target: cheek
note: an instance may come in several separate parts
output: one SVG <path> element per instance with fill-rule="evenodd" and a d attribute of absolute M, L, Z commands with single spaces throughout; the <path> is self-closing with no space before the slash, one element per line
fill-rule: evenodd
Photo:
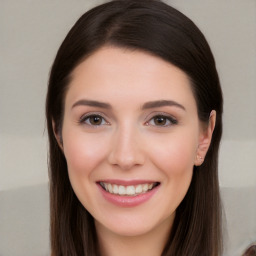
<path fill-rule="evenodd" d="M 161 146 L 157 144 L 157 145 L 152 152 L 152 157 L 154 164 L 157 168 L 162 173 L 164 177 L 163 181 L 164 194 L 168 196 L 163 197 L 159 200 L 159 204 L 163 205 L 165 210 L 164 210 L 167 215 L 173 213 L 177 208 L 185 196 L 187 192 L 190 185 L 193 173 L 194 159 L 195 153 L 195 144 L 193 138 L 189 137 L 180 136 L 175 136 L 175 139 L 162 141 Z"/>
<path fill-rule="evenodd" d="M 78 179 L 82 176 L 90 177 L 92 170 L 96 168 L 103 160 L 106 154 L 106 143 L 104 143 L 104 139 L 101 139 L 95 134 L 89 136 L 82 133 L 77 132 L 70 134 L 72 133 L 63 134 L 64 148 L 64 152 L 68 166 L 68 170 L 70 178 L 74 178 L 77 177 Z"/>
<path fill-rule="evenodd" d="M 165 194 L 168 195 L 165 199 L 163 199 L 162 203 L 166 208 L 166 212 L 174 212 L 185 196 L 190 185 L 193 173 L 193 169 L 197 144 L 195 133 L 191 133 L 191 129 L 190 131 L 182 131 L 182 132 L 169 135 L 168 138 L 163 139 L 155 143 L 154 151 L 151 155 L 155 166 L 160 170 L 164 177 L 163 186 L 165 190 Z M 167 199 L 166 203 L 163 201 Z"/>
<path fill-rule="evenodd" d="M 155 164 L 168 175 L 181 175 L 186 174 L 187 171 L 191 171 L 193 169 L 197 144 L 196 143 L 195 136 L 191 136 L 179 135 L 176 134 L 175 136 L 165 139 L 156 143 L 154 149 L 151 153 L 154 159 Z"/>

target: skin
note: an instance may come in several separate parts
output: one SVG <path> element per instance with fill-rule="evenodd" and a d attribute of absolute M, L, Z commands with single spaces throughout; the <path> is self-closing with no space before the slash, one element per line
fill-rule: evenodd
<path fill-rule="evenodd" d="M 94 218 L 102 255 L 110 256 L 141 255 L 161 255 L 172 225 L 176 209 L 184 197 L 190 185 L 194 165 L 201 165 L 209 147 L 216 117 L 215 110 L 211 113 L 208 125 L 202 125 L 198 118 L 196 104 L 188 78 L 184 72 L 162 59 L 140 51 L 134 51 L 113 47 L 102 47 L 76 67 L 72 74 L 72 78 L 65 100 L 65 108 L 61 144 L 59 133 L 56 137 L 66 157 L 70 181 L 77 197 Z M 156 193 L 146 202 L 134 207 L 121 207 L 108 202 L 102 195 L 96 181 L 107 179 L 116 179 L 128 181 L 145 179 L 160 182 Z M 145 108 L 145 103 L 160 100 L 173 101 L 180 105 L 161 106 Z M 80 100 L 91 100 L 109 104 L 110 108 L 103 106 L 89 106 Z M 88 116 L 96 114 L 102 116 L 96 126 Z M 154 116 L 165 115 L 161 122 Z"/>

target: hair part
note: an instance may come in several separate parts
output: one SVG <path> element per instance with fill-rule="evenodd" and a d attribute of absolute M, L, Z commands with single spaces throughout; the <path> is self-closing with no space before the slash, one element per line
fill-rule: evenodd
<path fill-rule="evenodd" d="M 222 93 L 213 55 L 204 36 L 192 21 L 175 9 L 160 1 L 149 0 L 145 1 L 133 0 L 116 0 L 96 7 L 85 13 L 75 24 L 67 35 L 60 47 L 53 64 L 50 75 L 46 103 L 46 113 L 49 141 L 49 158 L 51 241 L 52 252 L 54 256 L 99 255 L 96 233 L 93 218 L 82 205 L 77 198 L 69 182 L 66 160 L 55 138 L 52 123 L 53 121 L 61 137 L 61 132 L 64 112 L 65 98 L 72 76 L 73 70 L 85 59 L 103 46 L 112 46 L 143 51 L 161 58 L 176 66 L 186 73 L 190 80 L 192 89 L 197 105 L 199 119 L 207 124 L 211 110 L 216 110 L 217 118 L 211 144 L 202 166 L 195 167 L 191 184 L 184 199 L 176 210 L 176 215 L 171 234 L 162 254 L 168 256 L 194 256 L 203 255 L 212 256 L 221 255 L 222 247 L 221 224 L 221 205 L 218 180 L 218 152 L 222 131 Z"/>

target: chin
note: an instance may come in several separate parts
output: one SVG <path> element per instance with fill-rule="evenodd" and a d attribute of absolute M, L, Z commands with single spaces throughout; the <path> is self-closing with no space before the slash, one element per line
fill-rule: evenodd
<path fill-rule="evenodd" d="M 145 214 L 134 216 L 132 216 L 127 213 L 119 217 L 115 216 L 108 220 L 105 219 L 104 221 L 100 222 L 96 220 L 95 222 L 96 228 L 99 231 L 104 230 L 122 237 L 137 237 L 156 232 L 159 229 L 165 228 L 170 231 L 175 214 L 175 213 L 170 216 L 166 216 L 162 218 L 157 220 L 154 216 L 149 216 L 145 217 Z"/>

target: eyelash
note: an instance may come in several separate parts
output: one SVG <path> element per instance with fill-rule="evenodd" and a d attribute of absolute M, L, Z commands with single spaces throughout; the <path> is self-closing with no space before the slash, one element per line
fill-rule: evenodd
<path fill-rule="evenodd" d="M 170 126 L 178 124 L 178 121 L 174 118 L 168 115 L 162 114 L 156 114 L 158 115 L 154 115 L 147 123 L 146 121 L 146 125 L 150 125 L 158 127 L 170 127 Z M 155 121 L 158 118 L 160 118 L 165 122 L 164 125 L 162 125 L 150 124 L 151 121 Z M 168 124 L 165 123 L 168 122 Z"/>
<path fill-rule="evenodd" d="M 170 116 L 168 116 L 164 114 L 156 114 L 158 115 L 154 115 L 151 119 L 144 124 L 148 126 L 150 126 L 148 125 L 159 127 L 167 127 L 178 124 L 178 121 L 174 118 Z M 82 116 L 79 121 L 79 123 L 88 125 L 94 127 L 98 127 L 104 125 L 109 125 L 109 121 L 108 123 L 105 118 L 99 114 L 87 114 L 89 115 Z M 161 118 L 164 123 L 164 125 L 151 124 L 151 121 L 156 121 L 157 118 Z M 101 120 L 100 124 L 92 124 L 90 118 L 98 118 Z M 90 120 L 89 121 L 89 122 L 86 121 Z M 104 123 L 101 122 L 105 121 L 104 122 Z M 168 124 L 165 123 L 168 122 Z"/>
<path fill-rule="evenodd" d="M 91 126 L 97 127 L 102 125 L 107 125 L 109 124 L 104 117 L 99 114 L 95 114 L 97 113 L 93 114 L 89 114 L 81 117 L 79 121 L 79 123 L 84 124 Z M 99 124 L 92 124 L 90 120 L 90 118 L 99 118 L 101 119 L 101 123 Z M 102 123 L 103 119 L 105 123 L 103 124 Z M 89 120 L 89 123 L 85 122 Z"/>

